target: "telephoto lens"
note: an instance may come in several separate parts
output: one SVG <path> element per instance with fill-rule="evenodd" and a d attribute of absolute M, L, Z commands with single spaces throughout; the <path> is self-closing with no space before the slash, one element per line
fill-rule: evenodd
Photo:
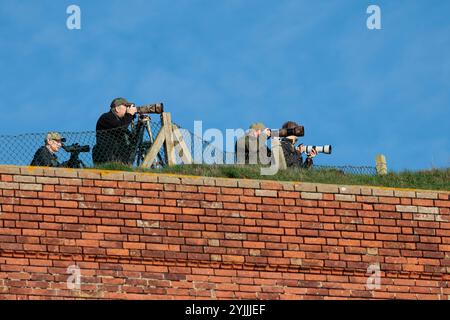
<path fill-rule="evenodd" d="M 164 108 L 163 103 L 154 103 L 156 104 L 151 104 L 147 105 L 139 106 L 136 107 L 139 114 L 160 114 L 164 112 Z"/>
<path fill-rule="evenodd" d="M 306 153 L 310 153 L 313 149 L 314 150 L 318 153 L 331 154 L 332 150 L 332 146 L 330 145 L 317 146 L 313 146 L 307 145 L 309 146 L 305 146 L 306 150 Z"/>

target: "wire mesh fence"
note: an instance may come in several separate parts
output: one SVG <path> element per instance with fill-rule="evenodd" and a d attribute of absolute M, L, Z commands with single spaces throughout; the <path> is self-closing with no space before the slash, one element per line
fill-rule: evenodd
<path fill-rule="evenodd" d="M 109 162 L 120 162 L 132 166 L 141 166 L 147 154 L 161 130 L 162 124 L 161 119 L 152 119 L 147 122 L 135 121 L 131 126 L 102 131 L 60 132 L 60 136 L 66 140 L 57 149 L 56 155 L 59 166 L 74 167 L 92 167 Z M 49 144 L 47 133 L 32 133 L 30 134 L 8 135 L 0 135 L 0 164 L 21 165 L 27 165 L 34 164 L 46 166 L 53 166 L 42 159 L 43 163 L 34 161 L 41 156 L 38 151 L 45 151 L 52 146 L 43 147 Z M 216 143 L 209 142 L 176 124 L 192 156 L 193 162 L 197 164 L 236 164 L 236 156 L 234 151 L 223 151 L 221 146 Z M 332 166 L 314 165 L 312 169 L 324 169 L 337 170 L 345 174 L 377 175 L 376 167 L 364 166 Z M 154 161 L 150 166 L 154 168 L 160 168 L 168 165 L 165 148 L 161 147 Z M 175 142 L 175 164 L 183 164 L 180 150 Z"/>

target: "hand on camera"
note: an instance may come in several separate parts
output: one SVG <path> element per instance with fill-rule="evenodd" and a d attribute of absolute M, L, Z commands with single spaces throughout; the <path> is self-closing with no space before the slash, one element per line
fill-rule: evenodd
<path fill-rule="evenodd" d="M 312 149 L 310 153 L 307 153 L 307 157 L 310 158 L 312 158 L 316 156 L 317 155 L 317 151 L 314 149 Z M 305 146 L 302 144 L 300 144 L 297 148 L 297 150 L 301 152 L 302 153 L 306 153 L 306 146 Z"/>
<path fill-rule="evenodd" d="M 140 121 L 145 124 L 146 123 L 150 120 L 150 117 L 146 115 L 144 115 L 140 117 L 139 120 Z"/>

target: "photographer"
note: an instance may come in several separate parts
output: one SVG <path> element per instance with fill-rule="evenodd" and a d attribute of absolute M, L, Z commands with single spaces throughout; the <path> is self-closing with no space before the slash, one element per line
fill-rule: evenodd
<path fill-rule="evenodd" d="M 271 135 L 270 129 L 265 127 L 263 123 L 253 123 L 249 128 L 249 130 L 244 136 L 237 140 L 235 145 L 236 161 L 237 164 L 266 164 L 271 157 L 271 151 L 266 144 L 267 139 L 269 139 Z M 262 158 L 266 157 L 267 161 Z"/>
<path fill-rule="evenodd" d="M 133 139 L 132 133 L 128 129 L 128 127 L 132 122 L 137 111 L 136 107 L 123 98 L 116 98 L 111 102 L 110 111 L 101 115 L 96 124 L 96 144 L 93 149 L 93 160 L 94 164 L 98 164 L 108 162 L 116 162 L 129 163 Z"/>
<path fill-rule="evenodd" d="M 293 135 L 285 137 L 280 140 L 287 167 L 293 167 L 310 168 L 313 164 L 313 159 L 317 154 L 316 150 L 312 150 L 311 152 L 307 154 L 307 158 L 304 162 L 301 154 L 306 152 L 306 148 L 301 143 L 298 147 L 294 147 L 299 137 Z M 282 129 L 288 129 L 298 127 L 298 124 L 292 121 L 288 121 L 283 124 Z"/>
<path fill-rule="evenodd" d="M 32 161 L 30 165 L 33 166 L 59 167 L 67 167 L 67 161 L 61 164 L 58 161 L 56 154 L 61 148 L 62 144 L 65 140 L 59 133 L 55 132 L 49 132 L 46 137 L 45 141 L 45 145 L 39 148 L 35 153 Z"/>

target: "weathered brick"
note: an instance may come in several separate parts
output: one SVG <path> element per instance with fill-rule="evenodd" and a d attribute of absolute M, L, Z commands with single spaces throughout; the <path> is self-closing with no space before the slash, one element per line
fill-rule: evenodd
<path fill-rule="evenodd" d="M 316 185 L 317 189 L 317 192 L 328 193 L 338 193 L 339 191 L 339 190 L 338 186 L 329 184 L 318 184 Z"/>
<path fill-rule="evenodd" d="M 343 194 L 347 194 L 360 195 L 361 193 L 361 187 L 357 186 L 340 186 L 339 189 L 339 193 Z"/>
<path fill-rule="evenodd" d="M 255 190 L 255 194 L 256 196 L 269 197 L 277 197 L 277 193 L 279 193 L 275 190 L 261 190 L 257 189 L 259 190 Z"/>
<path fill-rule="evenodd" d="M 231 187 L 233 188 L 238 187 L 238 181 L 234 179 L 228 179 L 220 178 L 216 178 L 215 181 L 215 185 L 218 187 Z"/>
<path fill-rule="evenodd" d="M 19 183 L 5 182 L 0 182 L 0 189 L 19 189 Z"/>
<path fill-rule="evenodd" d="M 294 187 L 295 191 L 306 192 L 316 192 L 317 190 L 317 188 L 315 184 L 311 183 L 302 183 L 298 184 L 295 184 Z"/>
<path fill-rule="evenodd" d="M 1 165 L 0 166 L 0 173 L 5 174 L 20 174 L 20 167 L 15 166 Z"/>
<path fill-rule="evenodd" d="M 418 212 L 418 210 L 417 206 L 410 206 L 400 205 L 396 205 L 396 208 L 398 212 L 410 212 L 414 213 Z"/>
<path fill-rule="evenodd" d="M 315 200 L 321 200 L 323 197 L 322 193 L 317 193 L 305 192 L 301 192 L 301 197 L 302 199 Z"/>
<path fill-rule="evenodd" d="M 42 184 L 36 184 L 20 183 L 20 190 L 27 190 L 38 191 L 42 191 Z"/>
<path fill-rule="evenodd" d="M 260 189 L 260 182 L 256 180 L 238 180 L 238 186 L 241 188 Z"/>
<path fill-rule="evenodd" d="M 13 177 L 13 181 L 15 182 L 24 183 L 36 183 L 36 177 L 32 176 L 25 176 L 16 175 Z"/>
<path fill-rule="evenodd" d="M 355 195 L 345 194 L 335 194 L 334 196 L 336 201 L 342 201 L 351 202 L 355 202 L 356 200 L 356 199 Z"/>
<path fill-rule="evenodd" d="M 373 188 L 372 191 L 373 196 L 381 196 L 390 197 L 394 196 L 394 190 L 390 189 Z"/>
<path fill-rule="evenodd" d="M 438 193 L 432 192 L 420 192 L 418 191 L 416 192 L 417 198 L 426 199 L 438 199 Z"/>

